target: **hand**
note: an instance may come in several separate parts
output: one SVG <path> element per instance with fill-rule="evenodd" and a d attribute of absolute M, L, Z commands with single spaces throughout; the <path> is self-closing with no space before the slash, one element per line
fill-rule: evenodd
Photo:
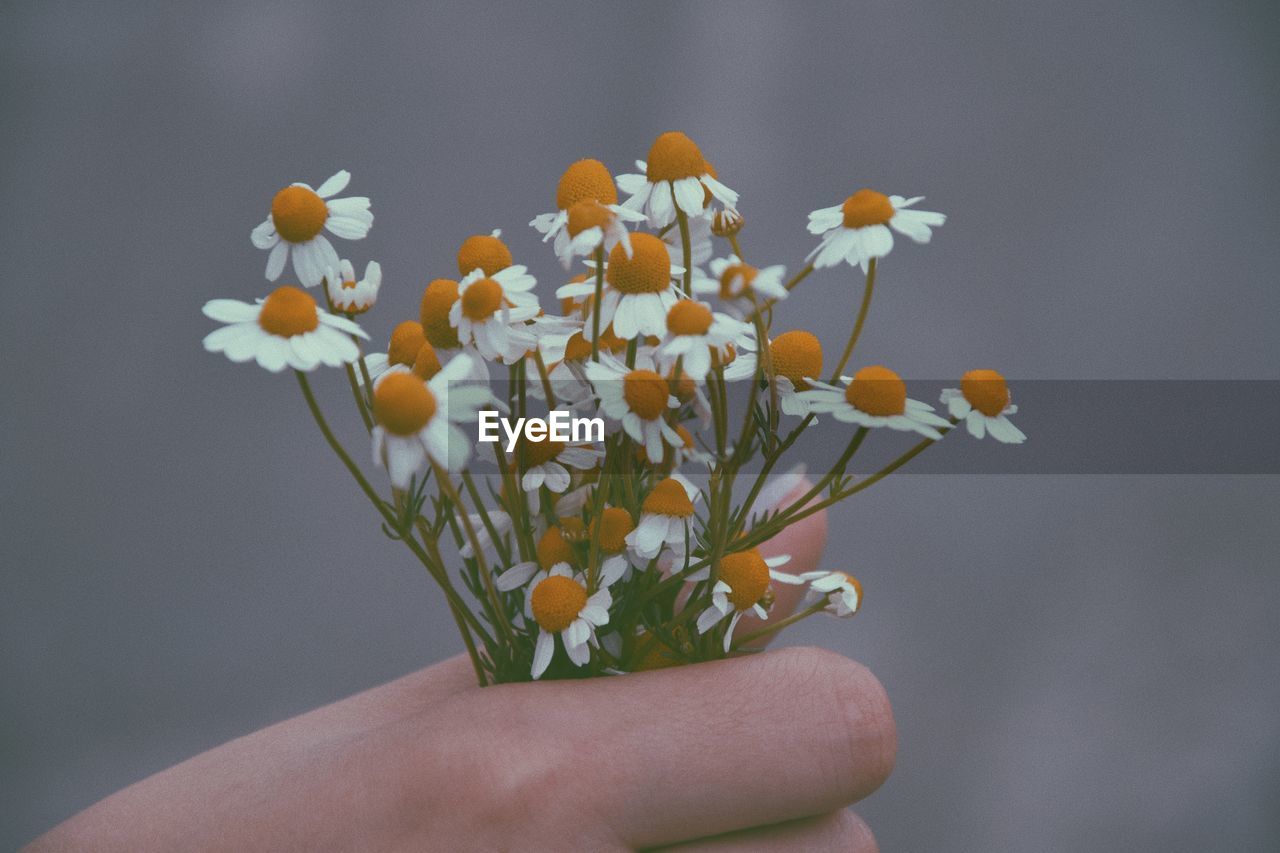
<path fill-rule="evenodd" d="M 875 841 L 863 823 L 843 807 L 870 794 L 885 780 L 893 765 L 896 739 L 891 710 L 882 687 L 864 666 L 818 649 L 787 649 L 728 660 L 613 678 L 477 688 L 466 658 L 458 657 L 223 745 L 116 793 L 33 842 L 30 850 L 315 849 L 430 849 L 604 850 L 676 844 L 687 850 L 875 850 Z M 815 569 L 825 536 L 825 518 L 817 513 L 766 545 L 766 552 L 794 554 L 790 571 Z M 794 605 L 794 597 L 777 601 L 775 615 Z"/>

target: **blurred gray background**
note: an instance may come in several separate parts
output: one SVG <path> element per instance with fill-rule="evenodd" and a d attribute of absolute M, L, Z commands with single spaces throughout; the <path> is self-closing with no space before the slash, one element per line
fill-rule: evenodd
<path fill-rule="evenodd" d="M 624 172 L 660 130 L 686 129 L 742 197 L 749 256 L 795 268 L 811 246 L 804 215 L 865 184 L 927 199 L 951 218 L 928 248 L 902 244 L 889 260 L 860 352 L 914 376 L 943 377 L 986 364 L 1023 379 L 1278 379 L 1280 175 L 1280 6 L 1264 2 L 1005 3 L 389 4 L 4 4 L 0 9 L 0 255 L 4 266 L 0 338 L 0 847 L 11 848 L 119 787 L 219 742 L 454 654 L 458 646 L 441 599 L 407 555 L 378 534 L 369 509 L 319 440 L 291 380 L 203 353 L 205 299 L 264 295 L 264 255 L 248 242 L 278 186 L 348 168 L 378 217 L 370 238 L 348 254 L 384 264 L 383 299 L 365 325 L 379 338 L 415 311 L 426 279 L 450 274 L 463 236 L 499 226 L 549 289 L 560 270 L 525 222 L 552 206 L 556 178 L 569 161 L 591 155 Z M 886 850 L 1273 849 L 1280 836 L 1280 689 L 1277 622 L 1280 477 L 1078 476 L 902 476 L 839 511 L 828 551 L 865 581 L 868 606 L 852 623 L 812 622 L 789 638 L 837 648 L 868 663 L 886 684 L 898 712 L 901 748 L 894 778 L 860 808 Z M 779 318 L 836 340 L 846 331 L 857 293 L 848 270 L 814 276 Z M 331 374 L 321 384 L 336 406 L 349 402 Z"/>

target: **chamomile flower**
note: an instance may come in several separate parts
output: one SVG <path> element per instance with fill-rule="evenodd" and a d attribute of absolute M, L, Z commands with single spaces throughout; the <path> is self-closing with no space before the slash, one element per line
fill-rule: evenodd
<path fill-rule="evenodd" d="M 677 208 L 691 218 L 702 216 L 711 197 L 732 208 L 737 204 L 738 194 L 720 182 L 712 173 L 698 146 L 685 133 L 670 131 L 657 136 L 650 149 L 647 161 L 637 161 L 636 166 L 645 174 L 625 174 L 617 177 L 618 188 L 630 196 L 622 206 L 646 213 L 651 227 L 662 228 L 675 220 Z"/>
<path fill-rule="evenodd" d="M 486 276 L 492 276 L 513 264 L 513 260 L 510 250 L 501 239 L 501 229 L 495 229 L 489 234 L 472 235 L 464 240 L 457 253 L 457 264 L 460 276 L 466 276 L 477 269 L 481 269 Z"/>
<path fill-rule="evenodd" d="M 458 284 L 459 297 L 449 309 L 449 323 L 457 329 L 458 340 L 464 345 L 473 344 L 483 357 L 490 360 L 516 361 L 537 344 L 536 337 L 525 327 L 525 322 L 536 316 L 539 310 L 536 297 L 530 292 L 535 283 L 533 276 L 526 274 L 524 266 L 508 266 L 489 276 L 480 267 L 466 275 Z"/>
<path fill-rule="evenodd" d="M 272 372 L 278 372 L 287 366 L 300 371 L 312 371 L 319 365 L 338 366 L 356 361 L 360 351 L 351 336 L 368 337 L 352 320 L 322 310 L 308 293 L 296 287 L 281 286 L 255 305 L 227 298 L 208 301 L 203 308 L 204 316 L 227 325 L 208 334 L 202 342 L 208 352 L 222 352 L 232 361 L 237 363 L 254 360 L 262 367 Z"/>
<path fill-rule="evenodd" d="M 843 204 L 817 210 L 809 214 L 808 230 L 812 234 L 821 235 L 821 242 L 807 257 L 816 269 L 832 267 L 845 260 L 851 265 L 861 265 L 865 271 L 870 260 L 886 256 L 892 249 L 894 240 L 891 228 L 919 243 L 929 243 L 933 227 L 941 226 L 946 220 L 945 214 L 909 209 L 924 197 L 905 198 L 897 195 L 889 196 L 864 187 L 848 197 Z"/>
<path fill-rule="evenodd" d="M 374 384 L 373 411 L 377 422 L 372 433 L 374 463 L 386 467 L 393 486 L 403 489 L 408 487 L 413 476 L 433 461 L 453 472 L 460 470 L 467 460 L 473 443 L 472 438 L 457 424 L 474 422 L 478 410 L 484 406 L 499 406 L 486 386 L 478 384 L 459 384 L 472 377 L 472 356 L 461 354 L 455 357 L 428 382 L 409 371 L 389 372 Z"/>
<path fill-rule="evenodd" d="M 563 648 L 575 666 L 584 666 L 590 660 L 590 647 L 597 644 L 596 630 L 608 623 L 612 596 L 605 586 L 589 595 L 585 577 L 573 572 L 566 562 L 554 564 L 549 570 L 528 572 L 529 564 L 521 564 L 502 574 L 495 581 L 499 589 L 510 590 L 522 585 L 520 581 L 527 571 L 526 613 L 539 628 L 534 651 L 531 673 L 533 679 L 538 680 L 549 666 L 555 651 L 555 637 L 559 635 Z"/>
<path fill-rule="evenodd" d="M 594 159 L 582 159 L 571 164 L 562 175 L 557 187 L 555 212 L 538 215 L 529 224 L 542 234 L 544 242 L 552 239 L 555 253 L 567 269 L 575 256 L 591 254 L 603 242 L 607 251 L 619 242 L 629 243 L 624 221 L 644 221 L 643 215 L 619 206 L 612 175 L 604 164 Z"/>
<path fill-rule="evenodd" d="M 779 408 L 785 414 L 801 417 L 813 411 L 807 401 L 799 392 L 810 388 L 810 380 L 822 373 L 823 354 L 820 341 L 812 333 L 802 330 L 793 330 L 780 335 L 769 342 L 768 352 L 771 359 Z M 748 330 L 734 342 L 734 360 L 725 370 L 725 379 L 731 381 L 754 378 L 759 357 L 753 328 Z"/>
<path fill-rule="evenodd" d="M 367 264 L 364 278 L 357 280 L 353 266 L 349 260 L 343 259 L 341 263 L 339 274 L 326 274 L 327 293 L 334 310 L 348 316 L 355 316 L 368 311 L 376 302 L 382 279 L 382 272 L 379 262 L 371 261 Z"/>
<path fill-rule="evenodd" d="M 667 313 L 681 295 L 672 278 L 680 268 L 673 266 L 664 244 L 655 236 L 644 233 L 631 234 L 631 254 L 627 253 L 621 243 L 611 250 L 605 273 L 606 286 L 599 306 L 591 305 L 590 312 L 600 311 L 599 327 L 603 329 L 611 325 L 617 337 L 629 340 L 639 335 L 660 336 L 665 335 Z M 555 293 L 559 299 L 594 295 L 594 282 L 582 281 L 563 285 Z M 596 321 L 592 315 L 584 322 L 584 333 L 589 337 Z"/>
<path fill-rule="evenodd" d="M 601 556 L 600 573 L 603 585 L 608 586 L 629 575 L 633 567 L 628 552 L 627 537 L 637 528 L 631 514 L 623 507 L 605 507 L 602 511 L 601 518 L 592 520 L 589 536 L 598 541 Z"/>
<path fill-rule="evenodd" d="M 789 295 L 782 280 L 786 269 L 779 264 L 759 269 L 743 262 L 734 254 L 726 258 L 718 258 L 710 262 L 711 277 L 699 276 L 692 280 L 694 294 L 719 296 L 731 315 L 739 319 L 747 319 L 761 303 L 782 301 Z"/>
<path fill-rule="evenodd" d="M 968 432 L 979 440 L 989 433 L 994 439 L 1003 443 L 1020 444 L 1026 440 L 1026 435 L 1008 419 L 1008 415 L 1016 414 L 1019 408 L 1010 402 L 1010 395 L 1006 381 L 1002 375 L 992 370 L 974 370 L 964 373 L 960 389 L 944 389 L 941 394 L 941 403 L 946 406 L 951 417 L 964 421 Z"/>
<path fill-rule="evenodd" d="M 803 607 L 810 607 L 825 599 L 826 605 L 823 612 L 839 617 L 850 617 L 858 611 L 862 600 L 862 587 L 860 582 L 852 576 L 840 571 L 814 571 L 800 574 L 800 579 L 809 583 L 809 587 Z"/>
<path fill-rule="evenodd" d="M 412 369 L 423 346 L 427 343 L 422 325 L 414 321 L 405 321 L 398 324 L 391 333 L 387 353 L 371 353 L 364 357 L 365 367 L 371 380 L 375 381 L 391 369 L 398 366 L 408 369 Z M 363 376 L 358 372 L 357 378 L 363 385 Z M 424 380 L 431 377 L 423 376 Z"/>
<path fill-rule="evenodd" d="M 282 272 L 291 253 L 298 280 L 307 288 L 319 285 L 329 270 L 338 270 L 340 265 L 338 253 L 322 231 L 326 230 L 338 237 L 354 240 L 364 239 L 374 221 L 368 197 L 330 198 L 347 187 L 351 174 L 343 169 L 315 189 L 304 183 L 295 183 L 277 192 L 273 199 L 269 217 L 252 231 L 251 239 L 256 248 L 270 251 L 266 267 L 266 278 L 274 282 Z"/>
<path fill-rule="evenodd" d="M 765 559 L 755 548 L 725 555 L 720 560 L 717 580 L 712 589 L 712 602 L 697 618 L 697 631 L 704 635 L 728 616 L 730 621 L 723 640 L 725 653 L 730 650 L 734 630 L 743 615 L 753 611 L 761 620 L 768 619 L 768 612 L 763 603 L 773 581 L 796 585 L 804 583 L 799 577 L 773 570 L 789 561 L 790 557 L 785 555 Z M 704 581 L 710 579 L 710 566 L 688 576 L 689 581 Z"/>
<path fill-rule="evenodd" d="M 746 332 L 746 325 L 724 314 L 713 313 L 706 304 L 683 298 L 672 306 L 667 315 L 667 335 L 656 351 L 657 362 L 667 372 L 679 361 L 682 372 L 698 382 L 704 382 L 713 365 L 712 352 L 721 352 Z"/>
<path fill-rule="evenodd" d="M 678 401 L 670 394 L 667 380 L 654 370 L 650 359 L 637 357 L 636 369 L 629 369 L 614 357 L 601 352 L 599 361 L 590 361 L 585 364 L 584 370 L 600 402 L 600 409 L 608 418 L 621 425 L 626 434 L 645 449 L 650 462 L 657 464 L 662 461 L 664 444 L 677 448 L 683 444 L 678 434 L 668 422 L 666 415 L 667 411 L 678 406 Z"/>
<path fill-rule="evenodd" d="M 565 269 L 569 269 L 575 257 L 589 257 L 601 248 L 608 252 L 619 245 L 628 257 L 632 255 L 631 237 L 626 227 L 627 222 L 644 221 L 644 216 L 616 205 L 605 205 L 589 200 L 579 202 L 569 209 L 565 229 L 561 232 L 565 237 L 563 244 L 557 239 L 556 253 Z"/>
<path fill-rule="evenodd" d="M 845 387 L 839 387 L 815 380 L 810 381 L 814 388 L 798 393 L 814 413 L 829 413 L 837 420 L 870 428 L 883 427 L 903 431 L 913 431 L 936 441 L 943 436 L 937 429 L 950 427 L 950 423 L 934 413 L 933 407 L 925 403 L 907 398 L 905 384 L 898 374 L 882 366 L 871 366 L 860 369 L 852 378 L 842 377 Z"/>
<path fill-rule="evenodd" d="M 625 536 L 625 542 L 640 559 L 651 560 L 659 556 L 665 544 L 678 553 L 685 553 L 686 540 L 689 536 L 688 523 L 694 512 L 693 501 L 685 485 L 672 476 L 657 483 L 642 502 L 640 519 L 635 529 Z"/>
<path fill-rule="evenodd" d="M 571 469 L 586 471 L 597 467 L 604 454 L 602 450 L 586 442 L 568 442 L 556 441 L 549 438 L 541 441 L 530 441 L 522 434 L 516 449 L 516 462 L 522 464 L 521 488 L 527 492 L 535 492 L 544 485 L 551 493 L 559 494 L 565 492 L 571 484 Z"/>
<path fill-rule="evenodd" d="M 420 323 L 425 336 L 437 349 L 449 350 L 461 347 L 456 327 L 450 323 L 450 316 L 453 305 L 459 300 L 459 282 L 451 279 L 439 278 L 429 282 L 424 291 L 420 305 Z"/>

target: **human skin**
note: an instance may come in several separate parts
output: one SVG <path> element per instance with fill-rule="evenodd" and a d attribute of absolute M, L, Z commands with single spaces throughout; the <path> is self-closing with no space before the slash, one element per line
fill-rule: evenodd
<path fill-rule="evenodd" d="M 34 841 L 28 850 L 137 851 L 187 849 L 282 850 L 622 850 L 667 845 L 683 850 L 876 850 L 874 837 L 847 807 L 877 789 L 892 769 L 897 741 L 892 714 L 884 689 L 865 667 L 827 650 L 794 648 L 616 678 L 477 687 L 467 659 L 460 656 L 222 745 L 112 795 Z M 793 572 L 815 569 L 825 541 L 826 519 L 820 512 L 761 547 L 766 554 L 791 553 Z M 796 597 L 782 588 L 772 618 L 794 607 Z"/>

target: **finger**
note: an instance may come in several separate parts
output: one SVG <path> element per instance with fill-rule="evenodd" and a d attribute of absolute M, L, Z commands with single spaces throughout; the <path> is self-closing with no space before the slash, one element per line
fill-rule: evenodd
<path fill-rule="evenodd" d="M 308 737 L 325 739 L 362 732 L 420 712 L 434 704 L 469 690 L 478 689 L 475 673 L 466 655 L 459 655 L 304 714 L 278 725 L 287 727 L 290 738 Z M 269 733 L 277 726 L 264 730 Z"/>
<path fill-rule="evenodd" d="M 766 557 L 790 555 L 791 560 L 778 569 L 791 575 L 820 569 L 827 538 L 827 515 L 825 509 L 810 515 L 760 545 L 760 553 Z M 793 613 L 805 593 L 805 587 L 774 582 L 772 588 L 775 598 L 769 613 L 769 622 L 781 619 Z M 780 508 L 790 507 L 813 487 L 807 478 L 803 478 L 777 503 Z M 744 615 L 735 632 L 735 636 L 746 636 L 766 626 L 752 611 Z M 744 648 L 762 648 L 779 635 L 777 631 L 744 645 Z"/>
<path fill-rule="evenodd" d="M 611 679 L 493 687 L 460 704 L 472 726 L 479 707 L 487 706 L 504 724 L 491 734 L 494 750 L 513 737 L 525 755 L 537 755 L 538 774 L 533 783 L 545 796 L 601 816 L 625 842 L 637 846 L 668 843 L 831 812 L 867 796 L 883 782 L 893 766 L 896 736 L 890 705 L 882 687 L 866 668 L 830 651 L 797 648 Z"/>
<path fill-rule="evenodd" d="M 662 848 L 677 853 L 765 853 L 788 851 L 842 851 L 846 853 L 877 853 L 879 848 L 870 829 L 860 817 L 848 810 L 842 810 L 831 814 L 750 829 Z"/>

